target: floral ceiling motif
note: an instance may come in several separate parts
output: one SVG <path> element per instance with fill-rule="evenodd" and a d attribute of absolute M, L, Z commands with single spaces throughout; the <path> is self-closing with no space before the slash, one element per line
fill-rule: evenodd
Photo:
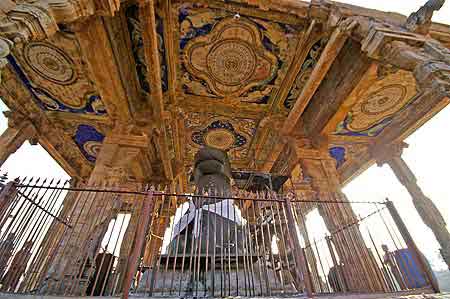
<path fill-rule="evenodd" d="M 403 110 L 415 99 L 416 91 L 414 80 L 411 74 L 403 71 L 399 71 L 373 84 L 361 98 L 352 108 L 343 121 L 338 124 L 335 135 L 374 137 L 379 135 L 392 121 Z M 403 84 L 395 84 L 390 82 L 403 82 Z"/>
<path fill-rule="evenodd" d="M 73 35 L 66 33 L 58 33 L 51 40 L 44 42 L 33 42 L 19 46 L 13 55 L 8 56 L 8 60 L 11 66 L 19 78 L 29 91 L 40 108 L 44 110 L 97 115 L 106 115 L 107 112 L 101 99 L 90 80 L 86 77 L 87 71 L 82 60 L 79 46 Z M 65 45 L 59 48 L 58 45 Z"/>
<path fill-rule="evenodd" d="M 246 159 L 249 153 L 249 149 L 256 130 L 256 121 L 249 119 L 242 119 L 238 118 L 230 119 L 212 114 L 192 113 L 186 123 L 186 126 L 189 132 L 188 149 L 187 155 L 192 158 L 199 147 L 206 146 L 214 147 L 229 152 L 231 160 L 242 160 Z"/>
<path fill-rule="evenodd" d="M 220 120 L 215 120 L 206 127 L 199 131 L 194 131 L 191 138 L 193 142 L 200 146 L 208 146 L 216 148 L 227 151 L 231 149 L 240 147 L 244 146 L 248 142 L 247 138 L 240 134 L 236 132 L 231 122 Z"/>
<path fill-rule="evenodd" d="M 233 13 L 223 10 L 210 9 L 205 6 L 189 4 L 183 4 L 179 9 L 180 32 L 181 72 L 182 89 L 187 94 L 217 98 L 231 98 L 250 103 L 266 104 L 279 85 L 285 74 L 296 45 L 300 28 L 256 18 L 242 16 L 238 18 L 233 18 Z"/>
<path fill-rule="evenodd" d="M 106 137 L 95 128 L 89 125 L 79 125 L 73 139 L 84 156 L 89 162 L 95 162 L 98 154 L 101 148 L 103 140 Z"/>

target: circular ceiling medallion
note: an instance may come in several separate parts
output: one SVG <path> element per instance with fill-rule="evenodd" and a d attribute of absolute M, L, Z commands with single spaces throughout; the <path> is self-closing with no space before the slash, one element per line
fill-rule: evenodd
<path fill-rule="evenodd" d="M 386 86 L 381 88 L 368 96 L 365 101 L 361 105 L 361 112 L 367 115 L 378 115 L 388 113 L 393 109 L 398 110 L 399 103 L 402 104 L 407 94 L 407 89 L 403 85 L 397 84 Z"/>
<path fill-rule="evenodd" d="M 207 67 L 210 73 L 214 78 L 216 80 L 222 84 L 231 86 L 236 85 L 240 85 L 250 79 L 254 73 L 256 66 L 257 58 L 251 47 L 245 42 L 237 40 L 224 40 L 216 44 L 209 53 L 206 60 Z"/>
<path fill-rule="evenodd" d="M 205 143 L 208 146 L 224 150 L 230 149 L 234 145 L 235 141 L 235 137 L 232 132 L 226 129 L 215 129 L 207 132 L 206 136 L 204 137 Z"/>
<path fill-rule="evenodd" d="M 27 45 L 24 50 L 24 56 L 27 63 L 38 75 L 54 83 L 62 85 L 69 85 L 76 81 L 76 73 L 73 61 L 61 50 L 50 44 L 42 42 L 35 42 Z"/>
<path fill-rule="evenodd" d="M 93 157 L 97 157 L 97 156 L 101 149 L 102 143 L 97 141 L 86 141 L 88 142 L 84 143 L 83 147 L 87 154 Z"/>

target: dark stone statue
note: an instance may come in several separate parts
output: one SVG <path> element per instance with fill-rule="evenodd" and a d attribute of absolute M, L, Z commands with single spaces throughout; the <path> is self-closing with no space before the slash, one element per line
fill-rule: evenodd
<path fill-rule="evenodd" d="M 214 250 L 219 254 L 230 251 L 231 254 L 241 253 L 242 251 L 240 232 L 240 225 L 242 220 L 238 209 L 234 205 L 233 200 L 229 199 L 231 196 L 231 169 L 229 160 L 227 154 L 220 150 L 208 147 L 204 147 L 196 154 L 194 167 L 193 178 L 196 188 L 195 195 L 202 195 L 207 194 L 211 196 L 216 196 L 219 198 L 194 197 L 190 200 L 188 208 L 174 226 L 172 238 L 169 248 L 169 252 L 173 253 L 177 252 L 180 254 L 184 252 L 189 254 L 192 251 L 197 253 L 212 255 Z"/>

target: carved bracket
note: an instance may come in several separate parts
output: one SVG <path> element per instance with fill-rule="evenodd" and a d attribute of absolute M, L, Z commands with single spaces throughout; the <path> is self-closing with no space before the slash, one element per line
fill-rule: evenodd
<path fill-rule="evenodd" d="M 434 93 L 442 98 L 450 95 L 450 51 L 438 42 L 424 36 L 408 32 L 377 27 L 373 27 L 369 32 L 367 37 L 362 42 L 362 50 L 366 52 L 368 56 L 384 63 L 388 63 L 401 69 L 414 72 L 419 90 L 424 91 L 431 90 L 438 91 Z"/>

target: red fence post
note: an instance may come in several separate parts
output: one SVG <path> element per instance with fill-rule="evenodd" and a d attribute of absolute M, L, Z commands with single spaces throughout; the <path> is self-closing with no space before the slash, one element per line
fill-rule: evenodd
<path fill-rule="evenodd" d="M 308 272 L 308 267 L 306 261 L 297 232 L 297 227 L 295 219 L 293 212 L 292 204 L 287 195 L 285 199 L 286 211 L 286 215 L 288 224 L 291 228 L 291 232 L 290 237 L 292 245 L 292 250 L 297 266 L 301 268 L 295 270 L 300 273 L 304 280 L 305 284 L 306 295 L 310 298 L 312 297 L 312 285 L 311 278 Z"/>
<path fill-rule="evenodd" d="M 407 246 L 414 254 L 418 263 L 422 270 L 425 274 L 433 289 L 437 293 L 441 292 L 440 291 L 439 287 L 434 278 L 430 270 L 424 257 L 419 250 L 408 230 L 407 227 L 400 216 L 392 201 L 386 200 L 386 205 L 397 227 Z"/>
<path fill-rule="evenodd" d="M 129 292 L 133 278 L 136 273 L 137 269 L 139 265 L 139 259 L 141 256 L 147 230 L 147 228 L 151 225 L 150 221 L 152 217 L 152 211 L 155 203 L 153 197 L 153 192 L 151 189 L 148 194 L 144 199 L 143 207 L 139 216 L 139 220 L 137 226 L 131 254 L 129 258 L 126 270 L 126 274 L 124 278 L 122 299 L 128 299 Z"/>

